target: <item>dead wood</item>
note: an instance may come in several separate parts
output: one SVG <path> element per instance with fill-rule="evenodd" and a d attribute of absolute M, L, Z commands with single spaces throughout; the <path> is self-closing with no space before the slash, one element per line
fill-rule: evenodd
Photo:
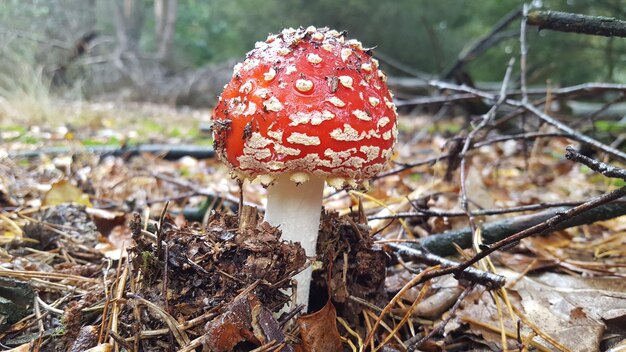
<path fill-rule="evenodd" d="M 482 236 L 485 244 L 491 244 L 508 237 L 516 233 L 541 223 L 572 208 L 573 207 L 559 207 L 534 214 L 496 221 L 482 225 L 481 228 Z M 453 244 L 456 244 L 462 248 L 468 248 L 472 246 L 472 231 L 470 226 L 462 229 L 448 231 L 438 234 L 434 234 L 421 240 L 419 247 L 425 248 L 432 253 L 443 256 L 455 254 L 456 250 Z M 626 215 L 626 201 L 620 200 L 597 207 L 579 215 L 573 217 L 561 223 L 553 229 L 555 231 L 614 218 L 620 216 Z"/>
<path fill-rule="evenodd" d="M 429 252 L 423 248 L 413 248 L 403 244 L 389 243 L 385 244 L 392 249 L 396 253 L 406 260 L 410 260 L 430 265 L 439 265 L 443 268 L 458 266 L 460 263 L 439 256 Z M 472 267 L 468 267 L 463 271 L 462 278 L 486 287 L 489 289 L 494 289 L 502 287 L 505 283 L 505 279 L 503 276 L 488 272 L 479 270 Z"/>
<path fill-rule="evenodd" d="M 539 30 L 544 29 L 565 32 L 569 32 L 610 37 L 626 37 L 626 21 L 610 17 L 592 16 L 554 11 L 530 11 L 527 18 L 527 24 L 537 26 Z"/>
<path fill-rule="evenodd" d="M 213 158 L 215 155 L 213 148 L 209 146 L 193 145 L 148 144 L 142 144 L 131 146 L 88 146 L 80 148 L 60 147 L 52 147 L 37 149 L 39 150 L 10 152 L 8 156 L 13 159 L 20 158 L 32 158 L 39 157 L 43 155 L 53 156 L 67 154 L 77 155 L 78 154 L 96 154 L 102 156 L 119 156 L 130 157 L 139 155 L 144 153 L 157 154 L 168 160 L 174 160 L 179 159 L 185 156 L 189 156 L 198 159 L 206 159 Z"/>

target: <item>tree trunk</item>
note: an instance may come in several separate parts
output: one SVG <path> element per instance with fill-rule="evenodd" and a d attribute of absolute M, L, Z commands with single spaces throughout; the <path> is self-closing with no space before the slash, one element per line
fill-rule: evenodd
<path fill-rule="evenodd" d="M 169 56 L 171 50 L 172 40 L 174 35 L 177 15 L 178 1 L 176 0 L 157 0 L 155 3 L 155 16 L 157 13 L 157 6 L 161 7 L 161 14 L 160 18 L 155 18 L 156 22 L 158 25 L 157 30 L 159 30 L 157 35 L 159 46 L 157 57 L 161 60 L 166 60 Z M 163 1 L 167 1 L 167 7 L 165 10 Z M 162 13 L 164 9 L 166 13 Z"/>
<path fill-rule="evenodd" d="M 143 24 L 144 17 L 143 8 L 143 0 L 116 0 L 111 1 L 113 9 L 113 18 L 115 25 L 118 42 L 122 52 L 129 51 L 133 52 L 137 50 L 138 44 L 141 38 L 141 31 Z"/>

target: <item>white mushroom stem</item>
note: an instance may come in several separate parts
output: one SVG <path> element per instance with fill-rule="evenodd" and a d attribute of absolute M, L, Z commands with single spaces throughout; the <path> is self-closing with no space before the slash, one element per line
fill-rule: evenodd
<path fill-rule="evenodd" d="M 268 190 L 268 197 L 265 215 L 265 221 L 274 226 L 278 226 L 282 232 L 282 239 L 288 241 L 299 242 L 308 257 L 316 257 L 316 246 L 319 227 L 324 185 L 324 180 L 312 175 L 309 180 L 299 185 L 289 179 L 289 175 L 281 175 Z M 293 278 L 297 281 L 296 304 L 304 304 L 304 311 L 307 311 L 312 271 L 312 267 L 310 266 Z"/>

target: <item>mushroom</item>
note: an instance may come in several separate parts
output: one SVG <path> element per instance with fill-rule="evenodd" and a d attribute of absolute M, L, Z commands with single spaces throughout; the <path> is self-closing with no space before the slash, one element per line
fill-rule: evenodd
<path fill-rule="evenodd" d="M 289 28 L 276 35 L 271 35 L 263 42 L 258 42 L 243 62 L 235 66 L 232 79 L 225 87 L 212 114 L 214 146 L 219 158 L 230 166 L 233 177 L 240 180 L 251 179 L 268 187 L 268 198 L 264 221 L 281 228 L 283 240 L 299 242 L 309 257 L 315 257 L 324 185 L 324 181 L 336 189 L 357 186 L 381 171 L 392 154 L 397 135 L 397 113 L 387 86 L 385 74 L 379 70 L 377 61 L 357 40 L 345 40 L 345 33 L 325 28 L 308 27 L 296 29 Z M 312 270 L 310 266 L 295 277 L 297 284 L 297 303 L 307 305 Z"/>

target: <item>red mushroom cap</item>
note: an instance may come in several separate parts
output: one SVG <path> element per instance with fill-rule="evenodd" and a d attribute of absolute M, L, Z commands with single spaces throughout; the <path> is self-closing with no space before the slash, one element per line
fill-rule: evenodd
<path fill-rule="evenodd" d="M 396 139 L 397 113 L 385 81 L 387 76 L 378 69 L 378 63 L 357 40 L 344 40 L 344 34 L 327 28 L 309 27 L 305 29 L 284 29 L 279 35 L 270 35 L 265 42 L 258 42 L 244 62 L 235 66 L 232 80 L 226 86 L 213 113 L 214 146 L 221 160 L 229 164 L 237 178 L 261 178 L 262 183 L 269 184 L 277 174 L 291 174 L 294 181 L 305 182 L 310 173 L 327 179 L 332 186 L 340 187 L 353 180 L 359 182 L 375 175 L 381 171 L 392 154 Z"/>

